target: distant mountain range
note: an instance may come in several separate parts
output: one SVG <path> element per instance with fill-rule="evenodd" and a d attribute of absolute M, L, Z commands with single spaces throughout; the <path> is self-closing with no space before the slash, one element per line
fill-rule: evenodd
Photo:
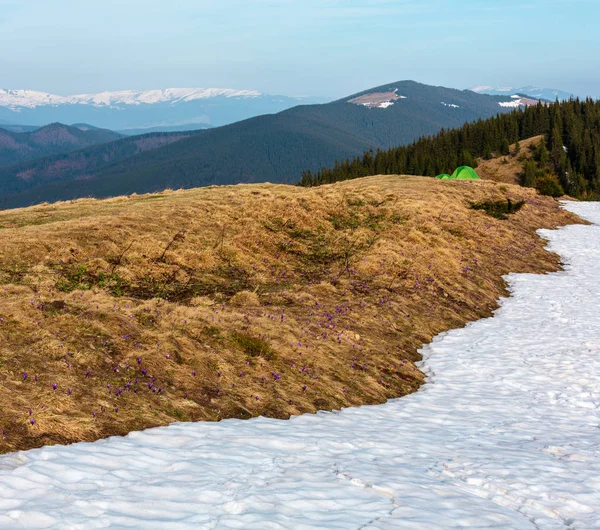
<path fill-rule="evenodd" d="M 54 122 L 68 123 L 85 122 L 104 128 L 115 130 L 197 125 L 220 126 L 263 114 L 276 113 L 300 104 L 321 103 L 325 99 L 267 95 L 251 90 L 184 88 L 173 88 L 162 90 L 136 91 L 132 90 L 63 96 L 30 90 L 0 90 L 0 124 L 19 125 L 43 125 Z"/>
<path fill-rule="evenodd" d="M 189 133 L 160 133 L 135 136 L 65 154 L 56 155 L 0 170 L 0 202 L 15 206 L 89 196 L 101 197 L 157 191 L 162 189 L 248 182 L 297 182 L 304 170 L 316 170 L 340 160 L 357 156 L 370 149 L 383 149 L 409 143 L 422 136 L 432 135 L 444 128 L 460 127 L 467 122 L 513 110 L 515 99 L 508 96 L 500 97 L 420 84 L 412 81 L 403 81 L 374 88 L 328 104 L 298 106 L 274 115 L 266 115 L 221 127 Z"/>
<path fill-rule="evenodd" d="M 88 126 L 82 127 L 71 126 L 55 123 L 31 131 L 15 132 L 4 129 L 0 126 L 0 167 L 25 162 L 60 153 L 67 153 L 79 149 L 120 139 L 123 135 L 111 131 Z"/>
<path fill-rule="evenodd" d="M 525 96 L 535 99 L 541 100 L 554 101 L 558 100 L 561 101 L 576 97 L 571 93 L 556 89 L 538 87 L 529 85 L 531 86 L 519 87 L 521 88 L 507 87 L 477 86 L 471 89 L 475 92 L 483 94 L 502 96 L 518 95 Z"/>

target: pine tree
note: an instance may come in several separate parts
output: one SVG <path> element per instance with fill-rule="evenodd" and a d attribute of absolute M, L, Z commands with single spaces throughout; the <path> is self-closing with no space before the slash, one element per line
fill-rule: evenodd
<path fill-rule="evenodd" d="M 461 153 L 460 162 L 458 165 L 463 166 L 461 165 L 469 166 L 473 167 L 475 165 L 473 156 L 469 150 L 465 149 L 463 149 Z"/>
<path fill-rule="evenodd" d="M 538 145 L 536 149 L 535 158 L 539 164 L 541 168 L 545 168 L 549 161 L 549 156 L 544 139 L 542 139 Z"/>
<path fill-rule="evenodd" d="M 536 184 L 537 168 L 536 162 L 532 160 L 528 160 L 524 166 L 524 174 L 522 180 L 522 185 L 526 187 L 535 187 Z"/>

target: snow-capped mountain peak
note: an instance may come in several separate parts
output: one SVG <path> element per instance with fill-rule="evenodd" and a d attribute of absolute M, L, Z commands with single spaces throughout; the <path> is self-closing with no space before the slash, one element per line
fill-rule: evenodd
<path fill-rule="evenodd" d="M 132 105 L 187 102 L 200 99 L 206 99 L 219 97 L 232 98 L 255 98 L 264 95 L 258 91 L 211 88 L 168 88 L 170 89 L 141 91 L 128 90 L 109 92 L 107 91 L 95 94 L 80 94 L 68 96 L 63 96 L 32 90 L 6 90 L 0 89 L 0 106 L 7 107 L 12 109 L 25 108 L 31 109 L 43 106 L 70 105 L 89 105 L 97 107 L 125 105 Z"/>

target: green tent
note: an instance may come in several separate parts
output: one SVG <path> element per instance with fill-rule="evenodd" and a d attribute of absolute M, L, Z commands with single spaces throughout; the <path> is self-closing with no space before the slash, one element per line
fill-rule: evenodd
<path fill-rule="evenodd" d="M 452 179 L 463 180 L 480 180 L 480 178 L 472 167 L 468 166 L 461 166 L 455 170 L 451 177 Z"/>
<path fill-rule="evenodd" d="M 472 167 L 466 166 L 462 166 L 457 168 L 452 175 L 446 174 L 441 174 L 436 176 L 437 179 L 444 180 L 450 180 L 448 179 L 457 180 L 480 180 L 480 178 Z"/>

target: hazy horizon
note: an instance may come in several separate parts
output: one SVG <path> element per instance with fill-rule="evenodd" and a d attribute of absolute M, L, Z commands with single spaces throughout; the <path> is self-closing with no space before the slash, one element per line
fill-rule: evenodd
<path fill-rule="evenodd" d="M 271 94 L 338 98 L 370 87 L 405 79 L 462 89 L 478 85 L 511 86 L 535 85 L 573 92 L 580 96 L 600 97 L 600 35 L 582 30 L 580 21 L 596 19 L 600 14 L 600 3 L 594 0 L 571 0 L 487 1 L 463 0 L 458 2 L 395 0 L 223 0 L 217 5 L 206 0 L 182 0 L 175 6 L 154 0 L 107 0 L 100 6 L 73 0 L 40 1 L 0 0 L 0 44 L 5 52 L 0 58 L 0 87 L 10 89 L 31 89 L 63 95 L 130 89 L 139 90 L 174 87 L 220 87 L 257 90 Z"/>

